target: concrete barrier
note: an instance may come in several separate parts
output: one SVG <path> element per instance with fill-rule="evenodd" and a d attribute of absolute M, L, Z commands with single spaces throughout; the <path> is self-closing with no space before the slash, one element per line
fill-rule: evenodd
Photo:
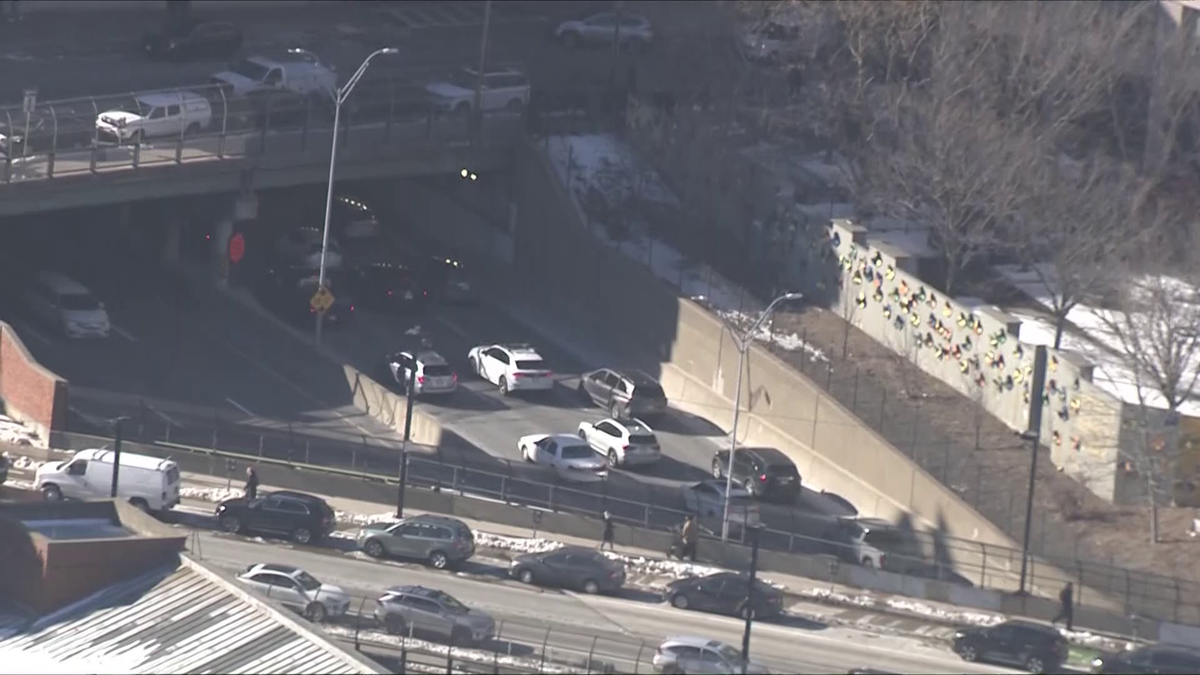
<path fill-rule="evenodd" d="M 66 421 L 68 393 L 68 382 L 43 366 L 34 359 L 13 328 L 6 323 L 0 322 L 0 404 L 0 412 L 20 421 L 36 435 L 36 441 L 43 445 L 47 442 L 51 431 L 62 428 Z"/>
<path fill-rule="evenodd" d="M 391 428 L 401 435 L 405 433 L 405 418 L 407 398 L 394 392 L 388 387 L 376 381 L 352 366 L 343 363 L 347 383 L 351 389 L 355 407 L 379 422 Z M 442 429 L 439 422 L 419 408 L 413 409 L 411 441 L 417 444 L 438 447 L 442 439 Z"/>

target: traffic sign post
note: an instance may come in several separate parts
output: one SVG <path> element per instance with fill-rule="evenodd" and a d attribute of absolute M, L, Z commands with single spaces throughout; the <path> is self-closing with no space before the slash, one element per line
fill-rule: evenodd
<path fill-rule="evenodd" d="M 228 248 L 228 253 L 229 261 L 234 264 L 239 263 L 244 258 L 245 250 L 245 238 L 241 232 L 232 235 L 229 241 Z"/>
<path fill-rule="evenodd" d="M 312 297 L 310 301 L 310 305 L 317 313 L 322 314 L 327 312 L 334 302 L 334 297 L 327 286 L 321 286 Z"/>
<path fill-rule="evenodd" d="M 22 157 L 26 157 L 29 144 L 30 121 L 36 107 L 37 97 L 37 89 L 26 89 L 24 92 L 23 103 L 22 107 L 25 119 L 25 131 L 22 140 Z"/>

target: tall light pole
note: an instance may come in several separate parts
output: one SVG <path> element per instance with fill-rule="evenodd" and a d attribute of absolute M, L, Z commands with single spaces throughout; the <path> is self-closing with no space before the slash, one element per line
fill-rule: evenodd
<path fill-rule="evenodd" d="M 1043 401 L 1048 356 L 1047 347 L 1040 345 L 1036 347 L 1031 385 L 1030 405 L 1027 430 L 1021 434 L 1022 439 L 1030 441 L 1031 454 L 1022 549 L 1022 556 L 1018 595 L 1027 594 L 1027 578 L 1032 518 L 1042 421 Z"/>
<path fill-rule="evenodd" d="M 484 7 L 484 12 L 477 77 L 474 98 L 474 104 L 471 114 L 471 123 L 473 128 L 472 140 L 477 142 L 476 133 L 481 135 L 482 131 L 483 108 L 482 110 L 484 80 L 487 61 L 487 51 L 489 39 L 492 1 L 486 0 Z"/>
<path fill-rule="evenodd" d="M 335 116 L 333 126 L 327 195 L 319 270 L 318 288 L 324 288 L 326 281 L 326 259 L 329 237 L 337 152 L 340 127 L 340 109 L 367 69 L 372 59 L 378 56 L 398 53 L 396 48 L 384 47 L 369 54 L 356 71 L 343 86 L 329 92 L 335 104 Z M 324 311 L 317 311 L 316 318 L 315 339 L 317 343 L 321 342 Z M 288 53 L 306 55 L 318 60 L 315 54 L 303 48 L 291 48 Z"/>
<path fill-rule="evenodd" d="M 730 329 L 736 347 L 739 353 L 738 368 L 735 390 L 734 406 L 728 463 L 726 470 L 726 487 L 722 531 L 722 539 L 727 539 L 729 531 L 730 497 L 733 481 L 733 470 L 735 455 L 737 448 L 737 430 L 740 414 L 740 400 L 745 363 L 745 358 L 761 325 L 767 320 L 780 302 L 800 299 L 804 296 L 800 293 L 787 293 L 774 299 L 747 330 L 737 335 Z"/>

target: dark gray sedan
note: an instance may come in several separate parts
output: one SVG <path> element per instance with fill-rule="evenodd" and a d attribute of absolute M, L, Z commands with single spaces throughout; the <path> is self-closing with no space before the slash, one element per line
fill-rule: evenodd
<path fill-rule="evenodd" d="M 616 592 L 623 586 L 626 576 L 623 564 L 596 550 L 580 547 L 565 547 L 546 552 L 524 554 L 513 560 L 510 566 L 510 575 L 524 583 L 575 589 L 591 594 Z"/>

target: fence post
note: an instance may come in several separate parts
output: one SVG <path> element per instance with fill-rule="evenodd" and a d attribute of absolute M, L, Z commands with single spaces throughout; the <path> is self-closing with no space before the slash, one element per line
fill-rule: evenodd
<path fill-rule="evenodd" d="M 259 443 L 258 454 L 261 459 L 264 455 L 264 436 L 260 432 L 259 439 Z M 289 447 L 289 460 L 290 458 L 290 445 Z"/>
<path fill-rule="evenodd" d="M 216 450 L 218 441 L 219 424 L 220 420 L 219 416 L 214 413 L 214 426 L 212 434 L 211 447 L 212 450 Z"/>
<path fill-rule="evenodd" d="M 446 669 L 445 671 L 446 675 L 453 675 L 453 647 L 448 647 L 446 654 Z"/>
<path fill-rule="evenodd" d="M 634 673 L 640 673 L 640 663 L 644 649 L 645 649 L 645 644 L 639 645 L 639 649 L 637 655 L 635 659 L 635 664 Z"/>
<path fill-rule="evenodd" d="M 861 368 L 856 366 L 853 384 L 851 411 L 857 413 L 858 388 Z"/>
<path fill-rule="evenodd" d="M 981 543 L 981 565 L 980 588 L 986 588 L 987 568 L 988 561 L 987 550 L 987 545 Z"/>
<path fill-rule="evenodd" d="M 587 658 L 586 666 L 588 675 L 592 674 L 592 666 L 594 653 L 596 644 L 598 640 L 598 636 L 594 636 Z"/>
<path fill-rule="evenodd" d="M 544 668 L 546 660 L 546 650 L 551 629 L 547 627 L 545 636 L 542 644 L 541 653 L 541 658 L 538 670 L 539 673 L 545 673 Z"/>
<path fill-rule="evenodd" d="M 831 391 L 832 376 L 833 370 L 833 365 L 831 361 L 827 366 L 827 374 L 826 391 Z"/>

